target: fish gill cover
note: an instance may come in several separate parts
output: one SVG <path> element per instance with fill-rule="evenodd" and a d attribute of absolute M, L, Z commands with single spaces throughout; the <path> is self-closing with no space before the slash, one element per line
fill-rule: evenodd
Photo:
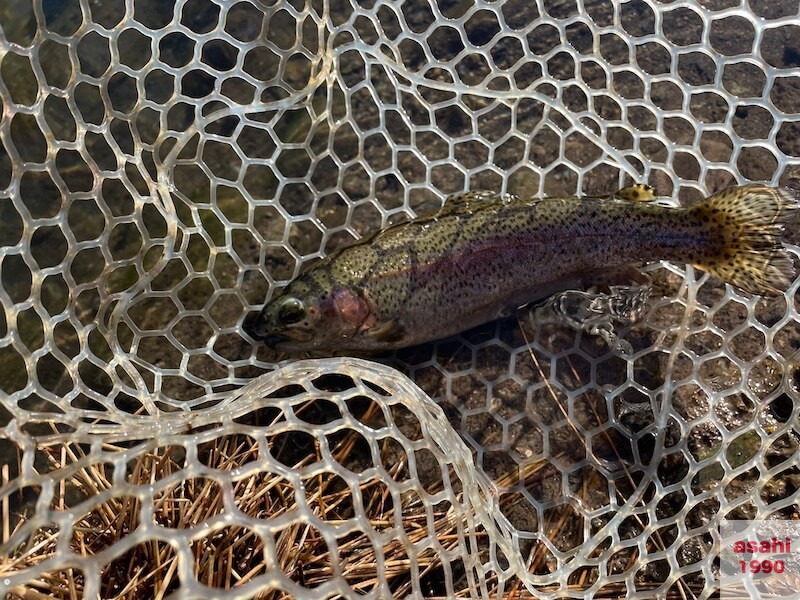
<path fill-rule="evenodd" d="M 287 362 L 245 335 L 241 324 L 311 261 L 388 224 L 437 208 L 448 193 L 474 188 L 524 195 L 603 194 L 630 182 L 646 182 L 687 206 L 729 185 L 754 181 L 791 185 L 800 157 L 797 2 L 516 1 L 494 2 L 214 2 L 207 0 L 14 1 L 0 3 L 0 390 L 0 505 L 3 548 L 0 591 L 61 597 L 213 597 L 225 588 L 228 597 L 433 596 L 487 597 L 513 593 L 555 597 L 710 597 L 715 591 L 715 529 L 722 518 L 796 518 L 798 512 L 798 281 L 784 297 L 764 298 L 742 294 L 682 265 L 654 264 L 648 315 L 618 332 L 630 354 L 559 323 L 534 324 L 528 311 L 441 342 L 398 352 L 378 362 L 344 358 Z"/>

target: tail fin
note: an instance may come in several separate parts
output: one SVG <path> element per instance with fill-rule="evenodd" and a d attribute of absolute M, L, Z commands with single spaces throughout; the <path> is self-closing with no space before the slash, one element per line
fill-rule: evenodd
<path fill-rule="evenodd" d="M 717 225 L 722 235 L 722 246 L 718 254 L 705 258 L 695 266 L 746 291 L 759 294 L 769 293 L 780 294 L 786 291 L 791 284 L 795 273 L 791 253 L 782 245 L 781 236 L 784 226 L 800 209 L 800 202 L 791 190 L 773 188 L 760 184 L 750 184 L 745 186 L 729 188 L 710 197 L 704 202 L 693 207 L 689 211 L 711 226 Z"/>

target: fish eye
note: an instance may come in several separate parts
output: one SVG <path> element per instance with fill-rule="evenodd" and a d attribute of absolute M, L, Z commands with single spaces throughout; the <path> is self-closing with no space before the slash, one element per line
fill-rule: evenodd
<path fill-rule="evenodd" d="M 295 323 L 302 320 L 306 315 L 306 306 L 302 301 L 296 298 L 287 298 L 281 304 L 278 311 L 278 318 L 281 323 L 286 325 Z"/>

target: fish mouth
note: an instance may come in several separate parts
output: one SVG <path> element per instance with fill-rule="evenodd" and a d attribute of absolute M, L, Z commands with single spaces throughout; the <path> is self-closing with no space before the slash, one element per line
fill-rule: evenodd
<path fill-rule="evenodd" d="M 268 334 L 263 336 L 260 340 L 268 347 L 272 349 L 279 349 L 278 345 L 283 343 L 290 339 L 285 336 L 280 334 Z"/>
<path fill-rule="evenodd" d="M 298 345 L 305 345 L 312 341 L 313 337 L 313 332 L 304 330 L 293 330 L 266 334 L 260 338 L 266 346 L 272 349 L 279 350 L 291 350 L 297 348 Z"/>
<path fill-rule="evenodd" d="M 263 341 L 268 336 L 259 324 L 261 313 L 251 313 L 246 316 L 242 324 L 242 331 L 256 341 Z"/>
<path fill-rule="evenodd" d="M 268 347 L 272 349 L 281 351 L 286 350 L 293 350 L 299 345 L 307 345 L 312 342 L 315 336 L 313 331 L 294 327 L 279 331 L 269 331 L 261 320 L 261 313 L 253 313 L 245 318 L 242 325 L 243 332 L 256 341 L 263 343 Z"/>

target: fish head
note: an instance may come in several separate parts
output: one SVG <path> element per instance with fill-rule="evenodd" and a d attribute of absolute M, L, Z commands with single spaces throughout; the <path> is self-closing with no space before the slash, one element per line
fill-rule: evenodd
<path fill-rule="evenodd" d="M 358 348 L 358 335 L 375 323 L 371 304 L 360 290 L 342 286 L 324 289 L 301 278 L 288 285 L 284 292 L 269 302 L 255 319 L 244 327 L 249 334 L 274 349 L 286 352 L 331 351 Z"/>

